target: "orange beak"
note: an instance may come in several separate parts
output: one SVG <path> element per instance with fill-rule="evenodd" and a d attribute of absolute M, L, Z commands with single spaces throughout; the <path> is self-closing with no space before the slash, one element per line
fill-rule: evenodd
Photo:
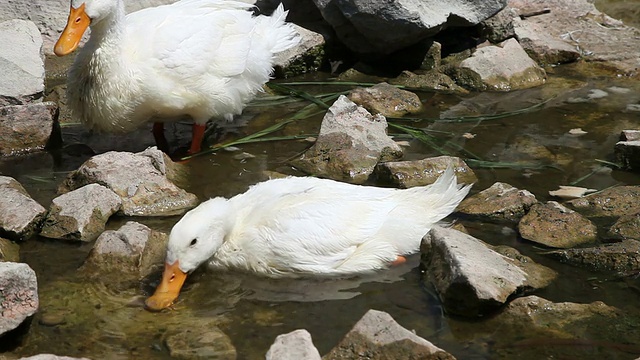
<path fill-rule="evenodd" d="M 84 33 L 91 23 L 91 20 L 85 11 L 85 5 L 84 3 L 77 9 L 71 7 L 67 25 L 63 31 L 54 48 L 54 53 L 58 56 L 64 56 L 74 51 L 78 46 Z"/>
<path fill-rule="evenodd" d="M 165 270 L 164 270 L 161 282 L 158 286 L 154 294 L 145 301 L 146 308 L 153 311 L 159 311 L 170 306 L 178 296 L 182 286 L 187 276 L 179 267 L 179 261 L 176 260 L 173 264 L 165 263 Z"/>

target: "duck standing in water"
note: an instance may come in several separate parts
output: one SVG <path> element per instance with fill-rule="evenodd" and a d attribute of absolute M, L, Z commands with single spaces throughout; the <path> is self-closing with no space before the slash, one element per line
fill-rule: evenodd
<path fill-rule="evenodd" d="M 138 128 L 147 122 L 154 122 L 153 133 L 159 148 L 167 152 L 168 145 L 164 136 L 163 122 L 178 120 L 187 116 L 194 121 L 190 154 L 200 152 L 206 124 L 210 119 L 230 119 L 241 111 L 268 80 L 273 70 L 274 54 L 298 44 L 299 36 L 293 27 L 284 21 L 287 14 L 281 4 L 271 16 L 253 16 L 249 10 L 253 5 L 240 2 L 223 0 L 182 0 L 172 4 L 144 9 L 125 16 L 124 0 L 72 0 L 68 22 L 53 51 L 59 56 L 67 55 L 77 48 L 86 29 L 91 28 L 90 38 L 78 54 L 68 74 L 67 89 L 67 101 L 73 115 L 90 128 L 107 132 L 127 132 Z"/>
<path fill-rule="evenodd" d="M 422 238 L 434 224 L 450 214 L 468 193 L 471 186 L 459 186 L 453 171 L 450 167 L 434 184 L 406 189 L 394 189 L 354 185 L 331 180 L 308 177 L 291 177 L 266 181 L 253 186 L 246 192 L 228 199 L 220 197 L 208 200 L 186 214 L 172 229 L 168 245 L 165 268 L 162 279 L 153 296 L 147 299 L 146 306 L 153 311 L 169 307 L 177 297 L 187 275 L 205 262 L 213 269 L 233 269 L 252 272 L 272 277 L 315 275 L 339 276 L 366 273 L 404 262 L 404 256 L 417 252 Z"/>

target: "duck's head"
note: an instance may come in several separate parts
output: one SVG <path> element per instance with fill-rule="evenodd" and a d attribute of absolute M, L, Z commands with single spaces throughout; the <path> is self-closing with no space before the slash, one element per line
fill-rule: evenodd
<path fill-rule="evenodd" d="M 165 267 L 161 282 L 153 295 L 146 300 L 146 307 L 151 310 L 158 311 L 170 306 L 178 296 L 182 286 L 188 274 L 193 271 L 200 265 L 213 257 L 222 244 L 227 233 L 228 223 L 227 200 L 223 198 L 216 198 L 207 201 L 190 211 L 172 228 L 169 239 Z"/>
<path fill-rule="evenodd" d="M 67 24 L 54 48 L 54 53 L 58 56 L 64 56 L 74 51 L 78 46 L 86 30 L 92 23 L 96 23 L 112 14 L 116 11 L 118 4 L 117 0 L 71 0 L 70 11 Z"/>

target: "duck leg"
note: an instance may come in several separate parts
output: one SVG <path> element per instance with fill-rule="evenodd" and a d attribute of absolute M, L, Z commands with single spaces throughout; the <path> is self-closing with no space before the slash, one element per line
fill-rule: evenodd
<path fill-rule="evenodd" d="M 397 266 L 405 263 L 406 262 L 406 258 L 403 256 L 398 255 L 396 259 L 389 265 L 393 266 Z"/>
<path fill-rule="evenodd" d="M 188 155 L 192 155 L 201 151 L 201 145 L 203 140 L 206 127 L 206 124 L 200 124 L 194 123 L 192 131 L 192 140 L 190 148 L 188 151 Z"/>
<path fill-rule="evenodd" d="M 164 123 L 162 122 L 154 122 L 152 131 L 154 138 L 155 139 L 157 148 L 167 154 L 169 153 L 169 146 L 164 134 Z"/>

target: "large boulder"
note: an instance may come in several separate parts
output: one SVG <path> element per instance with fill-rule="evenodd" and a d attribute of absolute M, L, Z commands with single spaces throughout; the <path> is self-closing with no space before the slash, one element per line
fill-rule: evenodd
<path fill-rule="evenodd" d="M 13 105 L 22 105 L 41 99 L 44 95 L 44 60 L 42 52 L 42 38 L 38 29 L 32 21 L 13 19 L 15 20 L 2 21 L 2 8 L 13 1 L 0 3 L 0 42 L 0 69 L 2 69 L 2 76 L 0 76 L 0 106 Z M 33 8 L 32 2 L 25 2 L 24 8 Z M 27 16 L 21 18 L 26 19 Z"/>
<path fill-rule="evenodd" d="M 176 186 L 170 179 L 179 179 L 182 166 L 173 162 L 162 152 L 154 148 L 151 148 L 139 153 L 119 152 L 112 151 L 92 157 L 88 160 L 77 170 L 69 175 L 59 189 L 61 193 L 71 191 L 92 183 L 103 185 L 118 195 L 122 200 L 122 206 L 119 213 L 128 216 L 165 216 L 182 214 L 199 203 L 197 197 Z"/>
<path fill-rule="evenodd" d="M 13 178 L 4 176 L 0 176 L 0 233 L 4 236 L 12 240 L 26 240 L 35 234 L 46 213 L 46 209 L 30 197 L 26 190 Z"/>
<path fill-rule="evenodd" d="M 0 335 L 17 328 L 22 322 L 38 310 L 39 304 L 37 281 L 35 272 L 26 264 L 9 262 L 0 262 L 0 315 Z"/>
<path fill-rule="evenodd" d="M 472 26 L 477 24 L 501 10 L 506 4 L 506 0 L 468 1 L 406 0 L 376 1 L 361 0 L 313 0 L 327 22 L 332 25 L 339 39 L 348 47 L 355 52 L 365 54 L 389 54 L 400 49 L 416 44 L 448 27 Z"/>

